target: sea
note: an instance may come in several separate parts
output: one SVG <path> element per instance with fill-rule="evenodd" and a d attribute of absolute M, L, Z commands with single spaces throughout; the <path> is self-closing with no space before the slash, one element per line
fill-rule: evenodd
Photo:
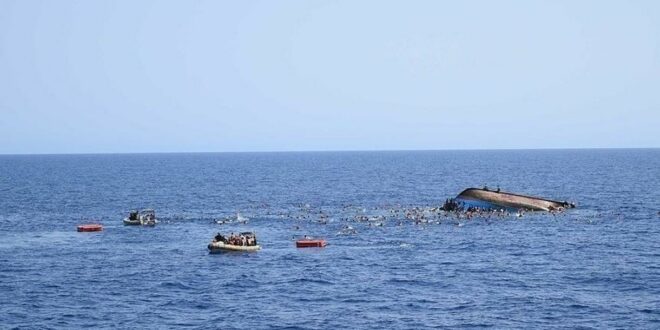
<path fill-rule="evenodd" d="M 660 329 L 660 149 L 594 149 L 590 150 L 536 150 L 128 154 L 52 155 L 0 155 L 0 329 L 42 329 L 109 328 L 138 329 L 190 328 L 195 329 L 289 329 L 562 328 L 601 329 L 605 328 Z M 443 214 L 437 208 L 466 188 L 486 186 L 506 191 L 573 202 L 577 207 L 559 214 L 528 212 L 521 216 L 512 214 L 463 217 Z M 207 245 L 216 233 L 228 234 L 254 230 L 262 249 L 253 253 L 209 254 Z M 126 226 L 121 222 L 130 210 L 153 208 L 160 222 L 154 227 Z M 296 249 L 295 240 L 305 235 L 327 239 L 326 248 Z M 85 223 L 102 223 L 103 232 L 77 233 L 76 226 Z M 404 215 L 426 213 L 425 221 L 412 221 Z"/>

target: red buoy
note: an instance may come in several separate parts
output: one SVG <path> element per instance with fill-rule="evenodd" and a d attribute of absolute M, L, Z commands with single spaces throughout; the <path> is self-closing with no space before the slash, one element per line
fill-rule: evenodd
<path fill-rule="evenodd" d="M 103 226 L 100 224 L 83 224 L 77 226 L 77 231 L 80 232 L 94 232 L 101 231 L 103 230 Z"/>
<path fill-rule="evenodd" d="M 324 247 L 328 244 L 327 243 L 324 239 L 301 239 L 296 241 L 296 248 L 320 247 Z"/>

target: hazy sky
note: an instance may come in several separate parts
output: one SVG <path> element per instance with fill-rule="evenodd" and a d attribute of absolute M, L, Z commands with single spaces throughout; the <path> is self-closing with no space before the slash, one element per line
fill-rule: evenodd
<path fill-rule="evenodd" d="M 265 1 L 0 1 L 0 153 L 336 150 L 626 147 L 660 147 L 660 1 Z"/>

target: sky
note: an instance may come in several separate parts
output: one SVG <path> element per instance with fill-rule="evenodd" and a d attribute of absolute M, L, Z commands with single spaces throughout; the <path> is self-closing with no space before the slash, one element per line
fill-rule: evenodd
<path fill-rule="evenodd" d="M 660 1 L 506 1 L 341 1 L 252 1 L 69 1 L 0 0 L 0 154 L 69 153 L 379 150 L 577 148 L 660 148 Z"/>

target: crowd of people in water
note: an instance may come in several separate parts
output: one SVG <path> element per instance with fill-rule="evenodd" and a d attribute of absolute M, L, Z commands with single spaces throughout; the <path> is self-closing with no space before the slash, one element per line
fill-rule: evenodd
<path fill-rule="evenodd" d="M 268 218 L 274 217 L 280 219 L 320 224 L 337 223 L 363 223 L 371 227 L 381 227 L 387 224 L 394 224 L 399 226 L 409 222 L 416 225 L 431 224 L 436 224 L 448 221 L 460 221 L 481 218 L 486 220 L 493 219 L 503 219 L 509 217 L 521 218 L 529 212 L 523 209 L 485 208 L 464 205 L 452 199 L 448 199 L 442 206 L 415 206 L 389 205 L 369 207 L 361 207 L 353 205 L 345 205 L 340 208 L 324 209 L 315 208 L 307 204 L 287 212 L 267 213 L 261 217 Z M 556 216 L 563 210 L 552 210 L 548 212 L 537 213 Z"/>
<path fill-rule="evenodd" d="M 448 199 L 440 206 L 407 206 L 398 204 L 363 207 L 352 204 L 348 204 L 338 207 L 327 208 L 315 207 L 308 204 L 303 204 L 287 210 L 279 210 L 275 211 L 266 209 L 248 211 L 251 217 L 259 218 L 289 220 L 294 222 L 294 228 L 300 223 L 312 223 L 324 225 L 333 223 L 338 224 L 363 223 L 369 227 L 382 227 L 392 225 L 401 226 L 407 223 L 416 225 L 435 224 L 446 222 L 457 222 L 475 219 L 483 219 L 487 221 L 496 219 L 519 218 L 528 215 L 529 211 L 524 209 L 486 208 L 465 205 L 452 199 Z M 543 212 L 533 213 L 539 215 L 560 216 L 565 209 L 559 208 Z M 216 218 L 211 221 L 218 225 L 241 224 L 246 224 L 248 221 L 220 221 Z M 241 235 L 235 235 L 239 240 Z"/>
<path fill-rule="evenodd" d="M 213 242 L 222 242 L 226 244 L 237 246 L 256 246 L 257 242 L 256 237 L 254 233 L 246 233 L 234 234 L 233 232 L 227 237 L 218 232 L 214 238 Z"/>
<path fill-rule="evenodd" d="M 293 229 L 299 229 L 302 223 L 327 225 L 331 224 L 340 225 L 338 234 L 355 234 L 358 227 L 352 223 L 360 223 L 368 227 L 380 227 L 401 226 L 407 224 L 420 225 L 448 223 L 459 225 L 465 221 L 475 219 L 482 219 L 488 222 L 498 219 L 519 218 L 529 215 L 529 210 L 506 208 L 484 208 L 463 204 L 461 200 L 451 199 L 446 199 L 444 203 L 426 206 L 420 206 L 396 204 L 385 204 L 367 207 L 353 204 L 346 204 L 334 206 L 316 206 L 310 203 L 300 203 L 285 207 L 275 208 L 266 204 L 260 204 L 252 209 L 246 208 L 251 217 L 270 219 L 274 218 L 293 221 Z M 533 213 L 539 215 L 558 216 L 562 213 L 563 208 L 545 212 Z M 237 237 L 225 239 L 243 245 L 241 235 L 233 235 Z M 218 224 L 224 224 L 224 222 L 213 221 Z"/>
<path fill-rule="evenodd" d="M 251 217 L 267 219 L 276 218 L 293 221 L 292 229 L 296 231 L 305 229 L 305 224 L 331 224 L 337 227 L 337 235 L 357 235 L 359 230 L 370 228 L 400 226 L 407 224 L 422 226 L 446 223 L 462 227 L 468 221 L 474 219 L 481 219 L 488 223 L 498 219 L 504 219 L 512 217 L 519 218 L 524 216 L 530 211 L 524 209 L 484 208 L 464 204 L 453 199 L 446 199 L 442 205 L 430 206 L 405 206 L 400 204 L 365 207 L 352 204 L 330 207 L 315 207 L 308 204 L 301 204 L 289 209 L 279 209 L 274 212 L 266 207 L 250 212 Z M 248 247 L 257 246 L 256 234 L 249 232 L 236 233 L 225 236 L 218 232 L 209 246 L 210 250 L 213 243 L 218 242 L 237 247 Z M 546 212 L 532 212 L 541 216 L 558 216 L 563 209 Z M 213 220 L 217 224 L 225 224 L 220 222 Z"/>

